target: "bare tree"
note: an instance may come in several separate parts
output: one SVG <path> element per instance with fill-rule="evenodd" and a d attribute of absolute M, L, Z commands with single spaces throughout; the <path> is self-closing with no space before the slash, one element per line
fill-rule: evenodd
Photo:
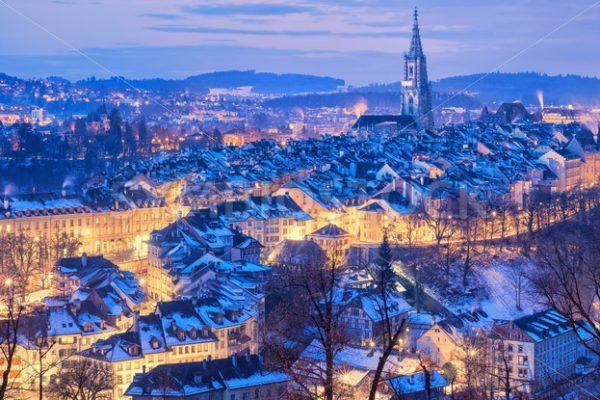
<path fill-rule="evenodd" d="M 511 205 L 509 202 L 504 201 L 498 203 L 492 212 L 496 211 L 496 216 L 492 215 L 492 216 L 498 225 L 499 233 L 499 240 L 500 246 L 499 250 L 502 251 L 504 247 L 506 238 L 508 225 L 508 221 Z"/>
<path fill-rule="evenodd" d="M 21 322 L 24 316 L 25 307 L 22 302 L 23 294 L 19 291 L 24 285 L 18 282 L 16 284 L 12 278 L 7 278 L 0 289 L 0 293 L 4 315 L 4 319 L 0 321 L 0 350 L 4 362 L 2 376 L 2 381 L 0 385 L 0 399 L 7 399 L 8 392 L 15 383 L 15 376 L 19 375 L 13 371 L 17 357 L 17 351 L 19 346 Z"/>
<path fill-rule="evenodd" d="M 0 267 L 4 278 L 12 280 L 12 292 L 24 295 L 34 288 L 30 285 L 34 283 L 34 277 L 40 276 L 39 249 L 35 240 L 23 233 L 17 233 L 13 234 L 7 233 L 0 237 L 0 247 L 2 250 L 0 257 Z"/>
<path fill-rule="evenodd" d="M 160 398 L 163 400 L 167 400 L 169 391 L 173 389 L 180 389 L 181 383 L 177 381 L 176 377 L 172 375 L 165 369 L 159 369 L 153 373 L 153 379 L 154 387 L 159 390 Z"/>
<path fill-rule="evenodd" d="M 392 303 L 396 288 L 397 278 L 392 265 L 393 261 L 391 249 L 387 240 L 387 234 L 384 233 L 383 241 L 380 247 L 378 262 L 373 265 L 371 269 L 371 274 L 373 278 L 376 292 L 374 300 L 378 305 L 378 309 L 383 326 L 380 342 L 381 355 L 378 361 L 374 374 L 369 393 L 369 400 L 375 400 L 379 384 L 382 378 L 385 366 L 390 356 L 398 344 L 400 338 L 405 329 L 405 320 L 398 321 L 398 317 L 393 315 L 391 301 Z"/>
<path fill-rule="evenodd" d="M 600 257 L 600 212 L 596 210 L 590 213 L 587 222 L 573 221 L 566 221 L 547 229 L 536 241 L 537 250 L 535 254 L 536 263 L 538 270 L 532 280 L 535 291 L 544 298 L 548 305 L 566 317 L 583 345 L 595 354 L 600 355 L 597 345 L 600 339 L 599 311 L 595 303 L 600 296 L 600 267 L 597 262 Z M 591 344 L 587 342 L 583 336 L 590 335 L 595 343 Z"/>
<path fill-rule="evenodd" d="M 527 280 L 527 271 L 526 267 L 528 264 L 528 259 L 520 257 L 511 265 L 508 275 L 512 280 L 514 284 L 515 288 L 515 306 L 518 310 L 522 310 L 522 296 Z"/>
<path fill-rule="evenodd" d="M 52 357 L 52 352 L 57 342 L 54 337 L 48 335 L 48 325 L 47 314 L 43 314 L 28 315 L 24 317 L 22 324 L 22 332 L 27 350 L 34 354 L 33 360 L 23 360 L 31 371 L 31 386 L 37 393 L 39 400 L 43 400 L 45 391 L 44 381 L 48 374 L 60 365 L 65 360 L 57 357 Z"/>
<path fill-rule="evenodd" d="M 339 306 L 336 296 L 338 284 L 345 269 L 340 249 L 330 249 L 326 262 L 310 262 L 302 269 L 285 270 L 285 275 L 278 275 L 271 284 L 274 298 L 279 299 L 275 309 L 269 313 L 270 338 L 266 344 L 267 353 L 291 374 L 297 388 L 305 397 L 331 400 L 335 399 L 335 377 L 336 373 L 335 358 L 345 345 L 345 331 L 341 317 L 345 309 Z M 313 338 L 319 348 L 314 350 L 323 353 L 324 361 L 294 363 L 293 358 L 277 340 L 284 338 L 312 343 Z M 312 333 L 308 338 L 302 337 L 301 333 L 308 331 Z M 323 387 L 323 395 L 317 393 L 316 386 Z"/>
<path fill-rule="evenodd" d="M 465 398 L 476 399 L 485 398 L 485 382 L 483 378 L 485 377 L 485 365 L 487 361 L 487 353 L 488 349 L 483 338 L 473 331 L 465 333 L 463 342 L 458 346 L 461 350 L 461 356 L 459 360 L 462 364 L 462 369 L 464 381 L 464 387 L 461 393 Z"/>
<path fill-rule="evenodd" d="M 112 399 L 113 380 L 111 372 L 107 367 L 99 365 L 88 359 L 80 359 L 69 366 L 61 369 L 57 376 L 57 380 L 49 387 L 49 391 L 53 399 L 68 400 L 108 400 Z"/>
<path fill-rule="evenodd" d="M 450 203 L 446 201 L 441 201 L 440 205 L 434 208 L 430 213 L 426 214 L 426 218 L 425 220 L 434 237 L 436 249 L 439 249 L 443 240 L 447 238 L 452 228 L 452 217 Z"/>
<path fill-rule="evenodd" d="M 432 396 L 431 389 L 431 374 L 428 368 L 427 364 L 422 358 L 420 354 L 419 353 L 418 358 L 419 365 L 424 375 L 424 382 L 425 400 L 431 400 Z"/>
<path fill-rule="evenodd" d="M 467 279 L 473 267 L 473 251 L 474 245 L 478 237 L 481 222 L 477 210 L 473 207 L 467 205 L 465 214 L 459 223 L 459 227 L 461 235 L 462 243 L 463 264 L 462 269 L 462 284 L 465 288 L 467 284 Z"/>
<path fill-rule="evenodd" d="M 500 339 L 492 339 L 490 345 L 492 352 L 492 363 L 489 369 L 489 373 L 492 379 L 492 381 L 497 383 L 497 392 L 503 392 L 505 400 L 510 400 L 513 396 L 514 389 L 511 377 L 512 369 L 506 344 Z M 494 389 L 492 390 L 491 396 L 495 396 Z"/>
<path fill-rule="evenodd" d="M 4 277 L 13 279 L 15 285 L 22 285 L 14 289 L 23 294 L 31 292 L 43 287 L 45 283 L 44 273 L 48 271 L 59 258 L 76 255 L 81 245 L 80 240 L 64 233 L 51 237 L 33 237 L 22 232 L 16 233 L 6 233 L 0 236 L 0 271 Z"/>

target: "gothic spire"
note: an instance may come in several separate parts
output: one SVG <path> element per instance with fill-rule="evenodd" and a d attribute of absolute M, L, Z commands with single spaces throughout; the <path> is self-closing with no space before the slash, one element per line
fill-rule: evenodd
<path fill-rule="evenodd" d="M 413 57 L 419 57 L 424 56 L 421 42 L 418 21 L 418 12 L 415 6 L 414 15 L 414 22 L 413 26 L 411 43 L 409 53 L 408 51 L 408 56 Z"/>

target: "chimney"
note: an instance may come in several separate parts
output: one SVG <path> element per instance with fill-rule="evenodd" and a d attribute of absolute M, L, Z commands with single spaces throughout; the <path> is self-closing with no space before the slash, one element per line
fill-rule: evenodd
<path fill-rule="evenodd" d="M 231 359 L 233 367 L 236 368 L 237 368 L 237 357 L 236 355 L 232 355 Z"/>
<path fill-rule="evenodd" d="M 82 267 L 87 267 L 87 254 L 84 252 L 83 251 L 81 258 L 81 263 Z"/>
<path fill-rule="evenodd" d="M 138 332 L 139 330 L 139 319 L 140 315 L 139 311 L 134 311 L 133 314 L 133 324 L 132 328 L 133 332 Z"/>
<path fill-rule="evenodd" d="M 64 187 L 61 189 L 61 193 L 62 197 L 66 197 L 67 193 L 66 188 Z"/>
<path fill-rule="evenodd" d="M 81 301 L 79 298 L 75 298 L 70 304 L 70 309 L 73 314 L 77 314 L 81 307 Z"/>
<path fill-rule="evenodd" d="M 5 211 L 9 209 L 9 200 L 7 196 L 4 197 L 4 202 L 3 206 L 5 210 Z"/>

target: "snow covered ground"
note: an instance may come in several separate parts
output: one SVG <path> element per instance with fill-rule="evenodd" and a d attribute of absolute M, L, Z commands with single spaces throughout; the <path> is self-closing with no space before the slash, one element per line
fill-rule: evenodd
<path fill-rule="evenodd" d="M 509 263 L 501 262 L 497 262 L 487 266 L 478 268 L 476 274 L 476 278 L 479 284 L 484 287 L 487 294 L 485 297 L 479 300 L 480 307 L 493 319 L 514 319 L 540 311 L 545 308 L 541 301 L 532 293 L 531 286 L 527 278 L 533 266 L 527 263 L 517 265 L 518 262 Z M 521 295 L 520 308 L 518 308 L 516 299 L 518 290 L 518 278 L 521 274 Z"/>
<path fill-rule="evenodd" d="M 485 264 L 475 267 L 467 290 L 470 294 L 456 294 L 463 292 L 458 274 L 453 274 L 451 289 L 452 293 L 448 293 L 444 290 L 426 284 L 425 292 L 442 304 L 447 310 L 454 314 L 459 314 L 480 308 L 485 311 L 491 319 L 504 320 L 511 320 L 540 311 L 545 308 L 540 299 L 537 299 L 532 291 L 531 286 L 527 278 L 530 274 L 533 266 L 524 260 L 491 260 Z M 521 292 L 520 309 L 517 305 L 517 290 L 519 278 L 521 282 Z"/>

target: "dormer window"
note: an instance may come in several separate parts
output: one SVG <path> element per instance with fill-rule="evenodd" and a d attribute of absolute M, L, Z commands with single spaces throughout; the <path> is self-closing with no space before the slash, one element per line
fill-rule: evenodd
<path fill-rule="evenodd" d="M 160 346 L 160 341 L 155 337 L 153 337 L 150 342 L 152 349 L 158 349 Z"/>
<path fill-rule="evenodd" d="M 135 356 L 139 354 L 139 350 L 137 345 L 133 344 L 132 344 L 130 345 L 129 345 L 127 350 L 130 355 Z"/>
<path fill-rule="evenodd" d="M 185 340 L 185 331 L 183 329 L 179 328 L 176 331 L 176 337 L 181 341 Z"/>
<path fill-rule="evenodd" d="M 233 310 L 229 310 L 227 313 L 227 317 L 230 321 L 235 322 L 237 319 L 237 312 Z"/>
<path fill-rule="evenodd" d="M 189 330 L 189 334 L 190 338 L 195 339 L 197 336 L 197 329 L 193 327 Z"/>

